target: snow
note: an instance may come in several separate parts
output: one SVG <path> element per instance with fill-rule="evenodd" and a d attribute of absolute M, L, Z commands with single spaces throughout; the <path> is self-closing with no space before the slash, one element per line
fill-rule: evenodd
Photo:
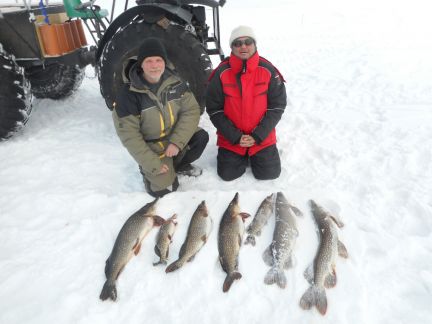
<path fill-rule="evenodd" d="M 229 1 L 221 10 L 221 30 L 225 53 L 229 53 L 227 42 L 231 29 L 240 24 L 252 24 L 257 35 L 260 54 L 272 61 L 284 75 L 290 104 L 277 128 L 283 170 L 279 180 L 256 181 L 249 169 L 244 176 L 232 182 L 223 182 L 216 174 L 215 130 L 205 114 L 200 125 L 210 133 L 210 142 L 198 163 L 205 172 L 198 178 L 181 177 L 179 191 L 161 199 L 157 208 L 158 214 L 166 218 L 178 213 L 178 225 L 170 250 L 170 261 L 175 260 L 185 237 L 191 215 L 202 200 L 206 200 L 214 225 L 208 241 L 192 262 L 169 274 L 151 264 L 158 259 L 153 251 L 157 228 L 145 238 L 140 254 L 129 262 L 117 281 L 118 302 L 100 301 L 99 294 L 105 281 L 104 266 L 121 226 L 131 214 L 152 199 L 145 191 L 136 165 L 118 139 L 92 69 L 87 69 L 87 77 L 75 95 L 64 101 L 36 100 L 32 115 L 23 131 L 0 145 L 0 323 L 265 323 L 430 323 L 432 318 L 432 195 L 432 24 L 430 3 L 425 0 L 402 1 L 301 0 Z M 296 219 L 299 233 L 294 249 L 295 267 L 286 271 L 287 289 L 262 283 L 269 268 L 262 261 L 262 253 L 272 240 L 274 217 L 264 229 L 255 246 L 245 245 L 240 250 L 239 269 L 243 276 L 226 294 L 221 291 L 225 274 L 218 263 L 217 230 L 223 213 L 235 193 L 239 191 L 241 210 L 254 215 L 260 203 L 270 192 L 282 191 L 290 202 L 302 210 L 305 216 Z M 346 223 L 338 232 L 349 253 L 349 259 L 338 258 L 336 268 L 338 280 L 335 288 L 327 290 L 328 310 L 324 318 L 315 310 L 303 311 L 298 302 L 309 285 L 302 274 L 314 258 L 318 241 L 308 202 L 312 198 Z"/>

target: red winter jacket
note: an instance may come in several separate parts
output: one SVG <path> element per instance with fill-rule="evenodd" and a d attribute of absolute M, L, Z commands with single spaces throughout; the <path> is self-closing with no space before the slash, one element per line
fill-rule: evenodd
<path fill-rule="evenodd" d="M 281 117 L 286 105 L 286 94 L 283 77 L 279 72 L 270 62 L 259 56 L 257 51 L 252 57 L 244 61 L 232 54 L 215 69 L 209 79 L 206 102 L 206 109 L 212 122 L 216 128 L 218 137 L 217 145 L 241 155 L 247 154 L 251 156 L 264 148 L 276 143 L 275 127 Z M 243 134 L 251 135 L 255 140 L 255 145 L 249 148 L 242 147 L 238 144 Z"/>

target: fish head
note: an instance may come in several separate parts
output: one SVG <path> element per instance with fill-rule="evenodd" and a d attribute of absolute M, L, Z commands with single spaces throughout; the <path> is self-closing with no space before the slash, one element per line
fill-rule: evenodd
<path fill-rule="evenodd" d="M 231 217 L 236 217 L 239 213 L 240 215 L 240 208 L 238 202 L 239 195 L 237 191 L 232 201 L 230 203 L 228 209 L 230 211 Z"/>
<path fill-rule="evenodd" d="M 330 214 L 327 212 L 319 205 L 315 202 L 316 201 L 311 200 L 309 202 L 311 208 L 312 214 L 317 223 L 321 224 L 330 220 Z"/>
<path fill-rule="evenodd" d="M 205 200 L 204 200 L 199 204 L 198 208 L 197 208 L 202 216 L 207 217 L 208 215 L 208 208 L 207 208 Z"/>
<path fill-rule="evenodd" d="M 239 193 L 237 191 L 232 201 L 231 200 L 231 204 L 238 204 L 239 197 Z"/>
<path fill-rule="evenodd" d="M 289 205 L 289 204 L 286 198 L 282 192 L 278 192 L 276 198 L 276 204 L 277 206 L 284 205 Z"/>

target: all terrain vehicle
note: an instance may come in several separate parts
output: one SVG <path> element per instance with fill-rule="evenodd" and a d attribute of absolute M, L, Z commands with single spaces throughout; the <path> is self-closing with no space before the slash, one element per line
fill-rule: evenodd
<path fill-rule="evenodd" d="M 137 0 L 135 4 L 129 8 L 129 0 L 124 1 L 123 12 L 113 20 L 113 15 L 116 5 L 116 0 L 112 1 L 111 18 L 108 11 L 95 5 L 94 0 L 83 3 L 79 0 L 64 0 L 60 3 L 43 0 L 33 7 L 30 0 L 15 0 L 9 5 L 0 5 L 0 78 L 2 82 L 0 89 L 0 139 L 5 139 L 11 136 L 26 123 L 32 108 L 32 97 L 56 99 L 63 99 L 72 94 L 82 82 L 85 66 L 89 64 L 95 65 L 100 85 L 101 93 L 109 109 L 113 108 L 117 90 L 122 82 L 123 64 L 134 58 L 143 39 L 150 37 L 159 38 L 167 49 L 170 64 L 189 84 L 198 101 L 203 112 L 205 104 L 204 96 L 206 80 L 213 69 L 209 55 L 218 55 L 222 60 L 224 56 L 220 44 L 219 9 L 226 1 L 202 0 Z M 212 15 L 212 36 L 206 21 L 206 14 L 210 10 Z M 88 45 L 83 25 L 87 27 L 87 35 L 91 35 L 96 46 Z"/>

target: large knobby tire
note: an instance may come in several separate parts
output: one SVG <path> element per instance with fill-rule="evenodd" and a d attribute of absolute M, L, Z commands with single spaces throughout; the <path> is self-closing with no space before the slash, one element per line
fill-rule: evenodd
<path fill-rule="evenodd" d="M 205 107 L 205 88 L 207 80 L 212 70 L 212 63 L 204 47 L 194 35 L 179 25 L 170 25 L 165 29 L 155 24 L 150 24 L 144 21 L 135 21 L 119 30 L 107 44 L 104 49 L 101 58 L 98 63 L 99 71 L 99 79 L 102 96 L 103 96 L 109 109 L 113 109 L 113 104 L 115 100 L 117 92 L 123 82 L 122 77 L 123 62 L 133 56 L 137 55 L 138 49 L 144 39 L 150 37 L 158 38 L 162 42 L 166 48 L 169 61 L 174 65 L 175 69 L 182 79 L 188 81 L 191 90 L 194 94 L 199 104 L 202 113 Z"/>
<path fill-rule="evenodd" d="M 15 132 L 24 126 L 28 119 L 32 108 L 32 96 L 30 90 L 30 84 L 24 74 L 24 70 L 22 67 L 18 66 L 13 55 L 7 54 L 3 49 L 2 45 L 0 43 L 0 129 L 0 140 L 9 138 Z"/>
<path fill-rule="evenodd" d="M 60 64 L 51 64 L 49 65 L 33 67 L 26 69 L 26 74 L 31 84 L 33 95 L 38 98 L 61 99 L 67 98 L 75 92 L 82 83 L 84 76 L 84 69 L 77 66 L 72 66 Z"/>

